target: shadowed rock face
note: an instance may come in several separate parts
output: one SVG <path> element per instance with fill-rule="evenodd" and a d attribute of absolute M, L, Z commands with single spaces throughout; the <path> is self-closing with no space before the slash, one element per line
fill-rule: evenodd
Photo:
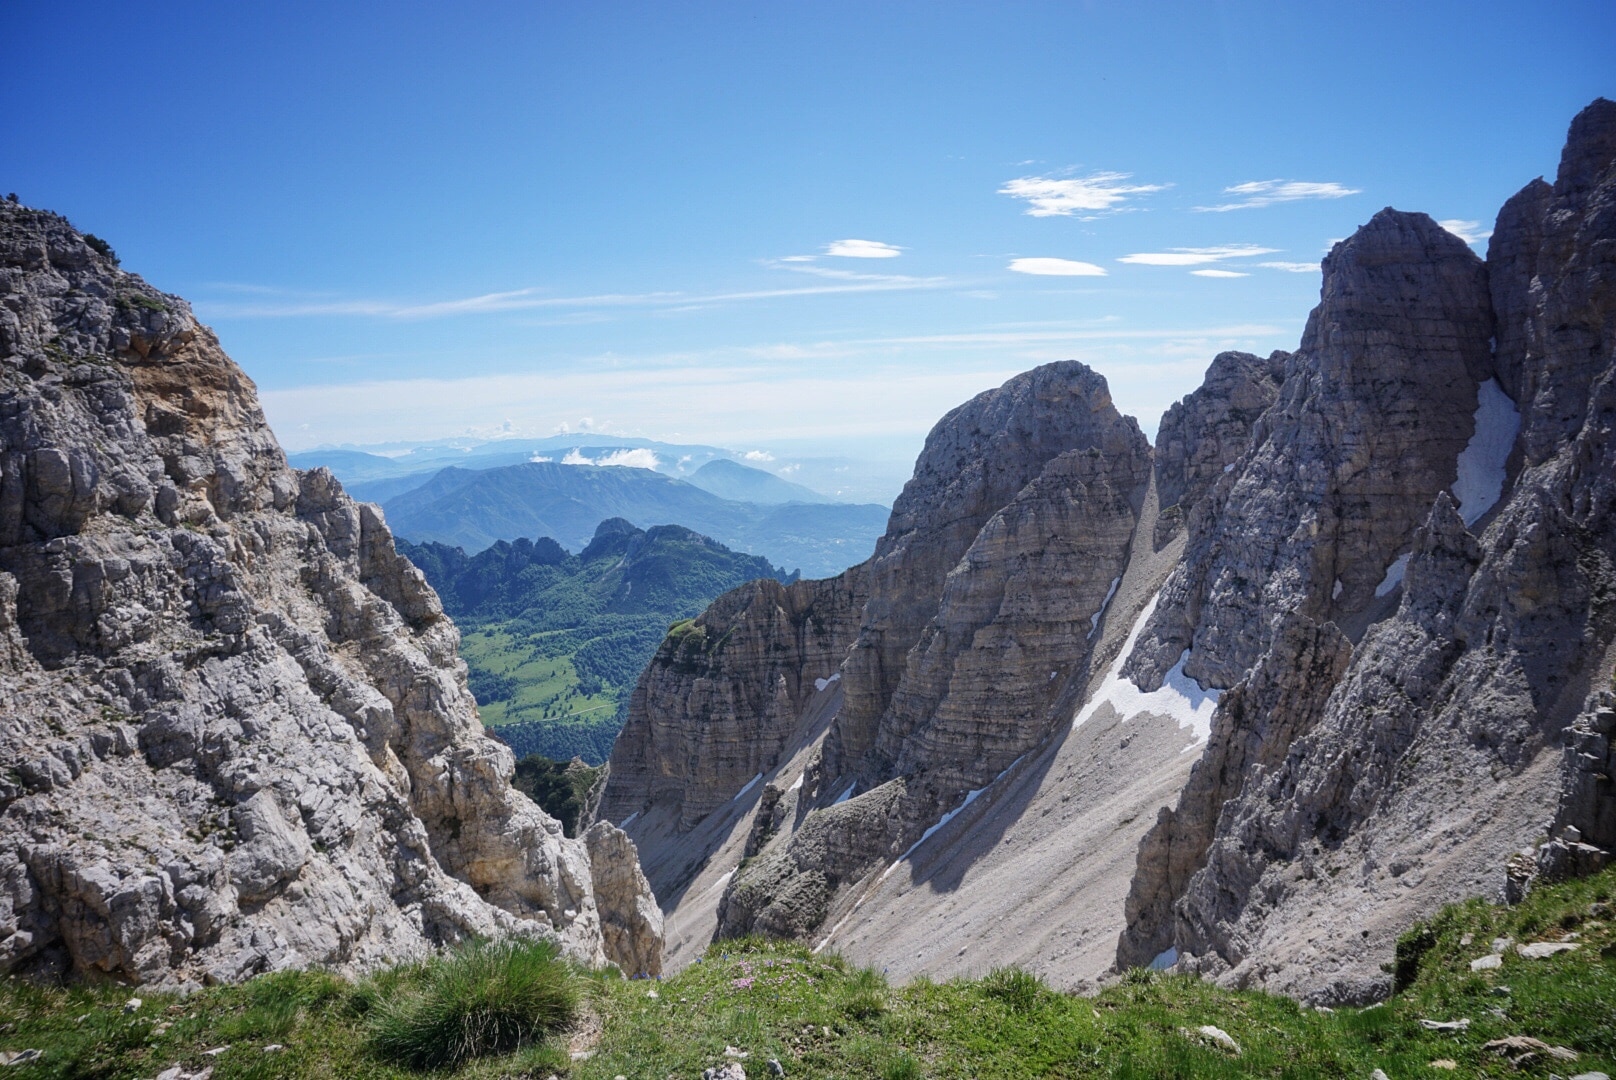
<path fill-rule="evenodd" d="M 1192 509 L 1248 447 L 1255 423 L 1277 398 L 1290 354 L 1277 351 L 1265 359 L 1241 352 L 1223 352 L 1214 358 L 1201 387 L 1170 407 L 1160 421 L 1154 455 L 1158 500 L 1163 512 L 1157 523 L 1155 540 L 1158 547 L 1166 542 Z"/>
<path fill-rule="evenodd" d="M 1508 858 L 1552 826 L 1559 832 L 1541 860 L 1552 873 L 1589 868 L 1609 859 L 1609 779 L 1593 780 L 1587 762 L 1605 758 L 1615 613 L 1609 601 L 1616 584 L 1616 104 L 1600 100 L 1575 120 L 1555 185 L 1531 183 L 1501 211 L 1486 266 L 1498 382 L 1520 402 L 1519 468 L 1484 527 L 1471 533 L 1446 492 L 1428 500 L 1393 612 L 1369 627 L 1347 664 L 1317 592 L 1318 571 L 1297 573 L 1296 608 L 1271 631 L 1261 623 L 1246 632 L 1247 648 L 1262 650 L 1253 670 L 1222 702 L 1209 745 L 1178 807 L 1145 840 L 1129 909 L 1138 921 L 1121 940 L 1119 961 L 1135 964 L 1173 943 L 1185 968 L 1327 1001 L 1367 1001 L 1386 993 L 1388 977 L 1378 970 L 1401 926 L 1454 898 L 1502 895 Z M 1305 503 L 1272 520 L 1263 539 L 1250 512 L 1203 526 L 1226 546 L 1282 552 L 1312 520 Z M 1222 671 L 1241 660 L 1228 635 L 1207 634 L 1206 669 Z M 1198 626 L 1215 625 L 1239 604 L 1212 611 L 1220 592 L 1207 585 Z M 1277 432 L 1299 372 L 1291 367 L 1280 403 L 1260 427 Z M 1334 431 L 1352 431 L 1338 415 L 1321 397 L 1319 416 Z M 1246 485 L 1236 478 L 1222 502 L 1237 507 Z M 1335 539 L 1337 567 L 1349 533 L 1319 529 Z M 1573 722 L 1566 753 L 1555 745 Z M 1247 603 L 1247 626 L 1260 604 Z M 1261 464 L 1260 448 L 1244 464 Z"/>
<path fill-rule="evenodd" d="M 57 216 L 0 202 L 0 716 L 0 971 L 101 973 L 138 982 L 230 981 L 267 969 L 316 963 L 357 969 L 474 935 L 556 935 L 575 956 L 650 971 L 660 966 L 660 921 L 627 839 L 565 840 L 557 823 L 509 787 L 510 751 L 483 736 L 457 655 L 458 635 L 418 571 L 399 555 L 377 510 L 350 501 L 327 471 L 291 471 L 266 424 L 252 385 L 183 302 L 121 271 Z"/>

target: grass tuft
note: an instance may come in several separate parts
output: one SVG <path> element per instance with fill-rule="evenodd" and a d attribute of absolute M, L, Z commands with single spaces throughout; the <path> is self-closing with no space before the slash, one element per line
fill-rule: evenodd
<path fill-rule="evenodd" d="M 366 1004 L 372 1047 L 379 1057 L 422 1069 L 454 1068 L 474 1058 L 513 1051 L 569 1024 L 578 1013 L 579 995 L 574 974 L 552 943 L 511 940 L 497 943 L 478 943 L 407 969 L 395 969 Z"/>
<path fill-rule="evenodd" d="M 1000 1001 L 1013 1012 L 1027 1013 L 1034 1010 L 1047 989 L 1037 976 L 1016 967 L 996 968 L 981 980 L 981 988 L 983 993 Z"/>

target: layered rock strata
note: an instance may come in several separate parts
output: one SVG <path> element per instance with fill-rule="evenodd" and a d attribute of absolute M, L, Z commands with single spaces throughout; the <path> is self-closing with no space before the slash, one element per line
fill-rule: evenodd
<path fill-rule="evenodd" d="M 180 299 L 154 290 L 55 215 L 0 202 L 0 740 L 0 971 L 79 974 L 169 984 L 236 980 L 260 971 L 310 963 L 358 969 L 473 936 L 526 934 L 556 937 L 578 958 L 650 972 L 660 967 L 660 918 L 629 842 L 607 826 L 577 842 L 508 783 L 514 765 L 507 748 L 483 736 L 457 653 L 458 635 L 419 572 L 398 554 L 378 511 L 350 501 L 329 473 L 288 469 L 247 379 Z"/>
<path fill-rule="evenodd" d="M 805 934 L 819 924 L 838 892 L 909 847 L 951 807 L 1045 741 L 1078 702 L 1101 615 L 1123 574 L 1150 474 L 1149 448 L 1134 422 L 1117 414 L 1102 378 L 1070 361 L 1036 369 L 954 411 L 935 427 L 873 559 L 839 578 L 782 588 L 758 582 L 723 598 L 691 626 L 676 628 L 637 687 L 629 725 L 614 751 L 603 815 L 621 821 L 653 848 L 651 876 L 664 899 L 692 884 L 720 846 L 737 843 L 750 861 L 724 888 L 716 930 Z M 731 839 L 729 807 L 761 781 L 745 836 Z M 803 631 L 811 611 L 827 631 L 808 642 Z"/>
<path fill-rule="evenodd" d="M 1328 363 L 1334 330 L 1395 300 L 1412 313 L 1430 310 L 1427 290 L 1446 280 L 1463 286 L 1431 295 L 1465 298 L 1474 315 L 1460 318 L 1453 307 L 1431 328 L 1438 343 L 1472 340 L 1477 319 L 1497 347 L 1482 365 L 1466 347 L 1445 354 L 1451 378 L 1486 395 L 1489 378 L 1520 402 L 1520 430 L 1483 419 L 1512 451 L 1498 506 L 1463 506 L 1465 462 L 1436 462 L 1436 437 L 1451 453 L 1458 436 L 1436 429 L 1412 442 L 1393 430 L 1366 464 L 1407 481 L 1398 514 L 1382 515 L 1386 492 L 1361 502 L 1366 520 L 1349 530 L 1313 502 L 1275 506 L 1266 527 L 1249 510 L 1260 503 L 1244 476 L 1266 483 L 1274 461 L 1259 436 L 1221 498 L 1223 518 L 1202 523 L 1204 559 L 1182 572 L 1191 602 L 1157 643 L 1193 643 L 1202 670 L 1240 685 L 1225 698 L 1209 745 L 1178 807 L 1145 841 L 1118 960 L 1136 964 L 1171 944 L 1186 968 L 1324 1000 L 1365 1001 L 1385 993 L 1388 977 L 1379 969 L 1399 928 L 1444 902 L 1470 895 L 1502 896 L 1511 855 L 1555 825 L 1563 852 L 1545 851 L 1546 864 L 1596 863 L 1604 857 L 1582 834 L 1599 835 L 1609 774 L 1594 775 L 1604 716 L 1597 696 L 1572 728 L 1589 690 L 1610 683 L 1616 613 L 1616 329 L 1616 104 L 1600 100 L 1575 120 L 1555 184 L 1531 183 L 1502 210 L 1482 275 L 1487 295 L 1478 300 L 1466 261 L 1430 244 L 1431 267 L 1385 279 L 1351 266 L 1352 240 L 1333 253 L 1326 269 L 1376 288 L 1351 294 L 1330 281 L 1298 358 Z M 1385 542 L 1423 501 L 1418 488 L 1459 473 L 1459 485 L 1424 501 L 1423 520 L 1407 545 L 1406 575 L 1383 594 L 1394 610 L 1367 628 L 1345 667 L 1325 616 L 1351 615 L 1376 567 L 1401 545 Z M 1259 427 L 1272 435 L 1287 416 L 1313 414 L 1342 440 L 1354 433 L 1352 401 L 1331 400 L 1330 383 L 1301 380 L 1293 363 L 1279 402 Z M 1239 564 L 1214 550 L 1258 553 L 1267 586 L 1219 589 Z M 1332 571 L 1345 587 L 1333 603 L 1319 592 Z M 1319 681 L 1299 699 L 1286 688 L 1299 674 Z M 1350 360 L 1373 371 L 1376 348 Z M 1309 387 L 1306 400 L 1292 401 L 1292 382 Z M 1281 591 L 1294 598 L 1290 613 L 1277 612 Z M 1403 293 L 1402 281 L 1426 281 L 1418 294 Z M 1383 214 L 1367 229 L 1387 232 Z"/>
<path fill-rule="evenodd" d="M 610 773 L 598 814 L 603 820 L 622 821 L 656 803 L 672 814 L 680 830 L 687 830 L 759 776 L 774 771 L 797 731 L 803 707 L 837 670 L 856 634 L 864 593 L 865 570 L 858 566 L 835 578 L 783 584 L 770 578 L 753 581 L 718 598 L 699 618 L 675 625 L 635 685 L 624 727 L 613 747 Z M 658 882 L 664 891 L 674 883 Z"/>

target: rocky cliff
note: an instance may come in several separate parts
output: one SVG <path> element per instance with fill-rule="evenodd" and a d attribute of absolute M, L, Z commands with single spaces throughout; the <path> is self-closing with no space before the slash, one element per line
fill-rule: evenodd
<path fill-rule="evenodd" d="M 938 818 L 1043 742 L 1072 707 L 1086 682 L 1099 620 L 1123 573 L 1150 475 L 1149 447 L 1133 421 L 1117 414 L 1101 376 L 1069 361 L 1031 371 L 953 411 L 935 427 L 872 560 L 837 579 L 782 588 L 759 583 L 728 595 L 689 628 L 677 627 L 639 684 L 629 728 L 616 747 L 603 812 L 615 820 L 645 814 L 628 827 L 651 851 L 679 850 L 664 874 L 657 854 L 650 874 L 666 904 L 669 888 L 682 894 L 726 843 L 752 860 L 723 885 L 701 890 L 723 932 L 808 933 L 852 884 L 912 847 Z M 746 829 L 702 825 L 703 819 L 759 784 L 755 815 Z M 802 629 L 807 611 L 791 590 L 811 597 L 824 627 L 807 648 Z"/>
<path fill-rule="evenodd" d="M 1502 209 L 1485 261 L 1423 214 L 1382 210 L 1326 258 L 1320 299 L 1293 354 L 1218 356 L 1202 388 L 1168 411 L 1151 457 L 1086 368 L 1041 368 L 951 413 L 935 430 L 862 582 L 869 592 L 837 683 L 808 698 L 773 770 L 749 763 L 731 771 L 723 804 L 672 833 L 638 832 L 681 884 L 662 901 L 676 917 L 702 906 L 688 939 L 752 930 L 808 937 L 904 972 L 949 973 L 1014 957 L 1071 984 L 1099 974 L 1101 963 L 1162 963 L 1325 1001 L 1365 1001 L 1383 993 L 1395 934 L 1442 903 L 1468 895 L 1499 896 L 1531 872 L 1564 874 L 1602 863 L 1616 838 L 1608 688 L 1616 661 L 1616 443 L 1616 104 L 1600 100 L 1576 118 L 1555 183 L 1533 182 Z M 654 795 L 626 753 L 614 778 L 631 814 L 689 800 L 671 774 Z M 672 706 L 697 684 L 668 683 L 644 701 L 647 728 L 714 724 Z M 755 722 L 744 706 L 721 721 L 733 733 Z M 1553 829 L 1535 858 L 1511 858 Z"/>
<path fill-rule="evenodd" d="M 1604 751 L 1616 615 L 1616 205 L 1616 103 L 1600 100 L 1575 119 L 1555 184 L 1533 182 L 1503 209 L 1484 266 L 1435 238 L 1407 246 L 1430 231 L 1417 216 L 1383 214 L 1330 255 L 1324 296 L 1275 406 L 1221 494 L 1222 512 L 1192 525 L 1191 558 L 1174 578 L 1181 604 L 1157 624 L 1156 653 L 1135 653 L 1135 668 L 1147 677 L 1165 653 L 1192 642 L 1199 669 L 1238 688 L 1223 698 L 1212 739 L 1179 805 L 1145 841 L 1119 958 L 1133 964 L 1170 945 L 1184 967 L 1328 1000 L 1365 1001 L 1387 990 L 1380 967 L 1398 927 L 1452 898 L 1503 895 L 1512 854 L 1559 828 L 1542 861 L 1553 872 L 1602 862 L 1610 835 Z M 1350 423 L 1364 412 L 1338 388 L 1420 379 L 1433 364 L 1450 380 L 1364 429 Z M 1330 435 L 1304 453 L 1292 419 L 1312 414 Z M 1376 605 L 1370 586 L 1379 573 L 1382 615 L 1366 626 L 1353 617 Z M 1386 368 L 1390 349 L 1435 350 Z M 1352 464 L 1362 446 L 1362 466 L 1382 479 L 1361 482 Z M 1330 378 L 1297 378 L 1306 367 L 1334 372 Z M 1355 523 L 1337 510 L 1353 491 Z M 1432 401 L 1445 406 L 1447 418 L 1423 414 Z"/>
<path fill-rule="evenodd" d="M 517 933 L 556 936 L 574 956 L 648 972 L 660 967 L 660 918 L 629 842 L 608 825 L 567 841 L 557 823 L 509 786 L 511 753 L 482 734 L 457 653 L 458 634 L 416 568 L 398 556 L 379 512 L 351 501 L 327 472 L 288 469 L 247 379 L 180 299 L 154 290 L 55 215 L 0 202 L 0 749 L 0 971 L 102 975 L 138 982 L 228 981 L 293 964 L 360 968 L 472 936 Z"/>

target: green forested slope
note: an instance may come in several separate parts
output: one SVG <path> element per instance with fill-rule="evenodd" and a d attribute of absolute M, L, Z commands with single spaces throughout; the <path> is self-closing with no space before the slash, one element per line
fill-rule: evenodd
<path fill-rule="evenodd" d="M 720 594 L 757 577 L 787 578 L 765 559 L 736 552 L 681 526 L 658 526 L 643 532 L 620 518 L 601 522 L 592 541 L 575 556 L 550 539 L 502 541 L 473 556 L 444 544 L 399 542 L 399 549 L 422 569 L 463 632 L 463 653 L 484 722 L 523 755 L 533 753 L 563 761 L 577 755 L 598 766 L 609 753 L 630 690 L 672 622 L 695 616 Z"/>

